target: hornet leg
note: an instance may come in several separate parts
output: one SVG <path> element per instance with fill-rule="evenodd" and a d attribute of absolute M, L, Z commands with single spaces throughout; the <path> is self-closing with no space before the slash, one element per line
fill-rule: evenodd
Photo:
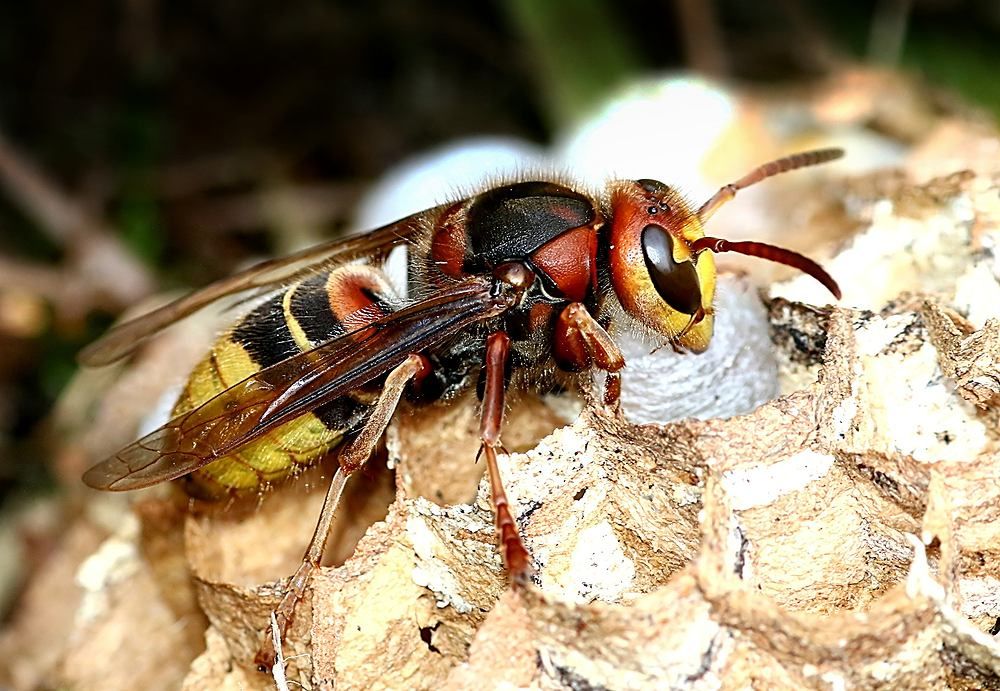
<path fill-rule="evenodd" d="M 339 454 L 339 465 L 325 495 L 320 516 L 301 563 L 285 588 L 282 598 L 274 612 L 279 638 L 283 638 L 294 619 L 296 609 L 304 595 L 313 571 L 321 564 L 325 547 L 328 540 L 334 516 L 348 477 L 361 467 L 369 458 L 397 407 L 405 387 L 411 380 L 424 378 L 429 370 L 429 364 L 424 356 L 412 354 L 391 371 L 367 421 L 361 431 Z M 276 659 L 274 637 L 269 629 L 265 634 L 260 648 L 255 658 L 255 663 L 261 671 L 266 672 L 272 668 Z"/>
<path fill-rule="evenodd" d="M 513 583 L 526 583 L 531 573 L 530 557 L 519 535 L 502 482 L 497 461 L 497 448 L 502 449 L 500 438 L 505 398 L 505 373 L 510 347 L 510 338 L 501 330 L 490 335 L 487 340 L 485 372 L 485 387 L 482 405 L 480 435 L 482 443 L 481 452 L 486 459 L 495 514 L 496 525 L 503 561 Z"/>
<path fill-rule="evenodd" d="M 561 367 L 571 371 L 582 371 L 595 367 L 607 373 L 604 396 L 604 404 L 620 415 L 620 394 L 621 388 L 620 371 L 625 365 L 624 357 L 612 338 L 581 303 L 570 303 L 557 318 L 554 345 L 554 354 Z"/>

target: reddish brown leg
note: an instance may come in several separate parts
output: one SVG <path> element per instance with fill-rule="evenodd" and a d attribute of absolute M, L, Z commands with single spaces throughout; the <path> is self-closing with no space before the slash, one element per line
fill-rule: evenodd
<path fill-rule="evenodd" d="M 530 557 L 519 535 L 502 482 L 497 461 L 497 449 L 501 448 L 500 437 L 505 401 L 505 371 L 510 349 L 510 339 L 504 332 L 498 331 L 490 335 L 487 340 L 485 371 L 485 386 L 482 404 L 480 435 L 482 443 L 481 452 L 486 458 L 501 554 L 512 583 L 523 584 L 529 581 L 531 570 Z"/>
<path fill-rule="evenodd" d="M 340 464 L 328 488 L 317 524 L 301 563 L 285 588 L 281 599 L 274 612 L 278 635 L 274 636 L 269 626 L 265 634 L 261 645 L 254 662 L 262 672 L 267 672 L 274 666 L 277 655 L 273 639 L 283 638 L 294 619 L 296 608 L 304 596 L 312 573 L 321 563 L 337 506 L 349 476 L 367 462 L 390 420 L 408 382 L 425 377 L 429 370 L 429 364 L 423 355 L 410 355 L 405 361 L 391 371 L 367 421 L 361 431 L 339 454 Z"/>
<path fill-rule="evenodd" d="M 604 404 L 616 414 L 621 414 L 621 404 L 620 400 L 621 390 L 621 377 L 619 372 L 608 372 L 606 380 L 604 394 Z"/>
<path fill-rule="evenodd" d="M 388 375 L 378 400 L 363 428 L 351 442 L 339 455 L 339 463 L 348 473 L 352 473 L 366 463 L 377 443 L 384 433 L 397 407 L 405 387 L 410 381 L 419 382 L 430 373 L 431 365 L 424 355 L 410 354 L 408 358 Z"/>
<path fill-rule="evenodd" d="M 571 303 L 561 313 L 556 324 L 554 346 L 554 353 L 561 366 L 574 371 L 581 371 L 594 367 L 608 373 L 604 395 L 604 404 L 618 412 L 621 387 L 620 371 L 625 365 L 624 357 L 614 341 L 604 328 L 592 316 L 582 303 Z"/>

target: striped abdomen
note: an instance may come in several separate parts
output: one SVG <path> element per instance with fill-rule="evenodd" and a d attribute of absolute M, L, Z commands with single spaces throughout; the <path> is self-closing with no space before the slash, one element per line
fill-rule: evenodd
<path fill-rule="evenodd" d="M 245 316 L 237 325 L 217 341 L 210 352 L 194 369 L 175 406 L 174 415 L 187 412 L 254 373 L 326 341 L 357 329 L 391 311 L 392 291 L 380 271 L 369 266 L 347 265 L 320 273 L 290 286 L 283 292 L 270 298 Z M 260 489 L 268 483 L 295 474 L 327 454 L 363 423 L 369 412 L 368 404 L 354 396 L 344 396 L 286 423 L 231 455 L 209 464 L 189 476 L 190 489 L 197 493 L 215 496 L 229 490 L 242 491 Z"/>

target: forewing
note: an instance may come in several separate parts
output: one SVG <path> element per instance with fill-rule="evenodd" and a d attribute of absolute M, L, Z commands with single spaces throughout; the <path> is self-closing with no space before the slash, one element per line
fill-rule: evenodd
<path fill-rule="evenodd" d="M 109 364 L 130 354 L 144 339 L 177 321 L 226 296 L 249 291 L 261 294 L 316 270 L 317 265 L 349 261 L 363 257 L 387 253 L 394 246 L 411 243 L 424 225 L 423 220 L 436 211 L 431 209 L 364 234 L 321 244 L 281 258 L 261 262 L 244 271 L 219 280 L 150 312 L 112 328 L 102 337 L 82 350 L 78 358 L 81 363 L 90 366 L 99 366 Z"/>
<path fill-rule="evenodd" d="M 96 489 L 121 491 L 142 488 L 182 476 L 235 451 L 277 427 L 390 371 L 409 355 L 437 345 L 467 327 L 505 311 L 513 304 L 509 295 L 492 295 L 489 281 L 477 278 L 462 282 L 378 320 L 346 336 L 337 338 L 258 372 L 187 413 L 181 415 L 87 471 L 83 482 Z"/>

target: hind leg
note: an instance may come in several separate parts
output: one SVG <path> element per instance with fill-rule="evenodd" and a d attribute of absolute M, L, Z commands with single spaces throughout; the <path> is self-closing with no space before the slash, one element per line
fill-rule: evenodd
<path fill-rule="evenodd" d="M 366 463 L 376 446 L 397 407 L 406 385 L 425 376 L 430 368 L 425 356 L 412 354 L 388 374 L 384 386 L 363 428 L 338 455 L 340 464 L 328 488 L 317 524 L 301 563 L 285 587 L 283 595 L 273 614 L 278 636 L 269 630 L 265 632 L 261 646 L 255 658 L 259 670 L 266 672 L 272 668 L 277 657 L 273 639 L 283 638 L 294 619 L 296 608 L 303 598 L 313 572 L 321 563 L 335 513 L 348 478 L 352 474 Z"/>

